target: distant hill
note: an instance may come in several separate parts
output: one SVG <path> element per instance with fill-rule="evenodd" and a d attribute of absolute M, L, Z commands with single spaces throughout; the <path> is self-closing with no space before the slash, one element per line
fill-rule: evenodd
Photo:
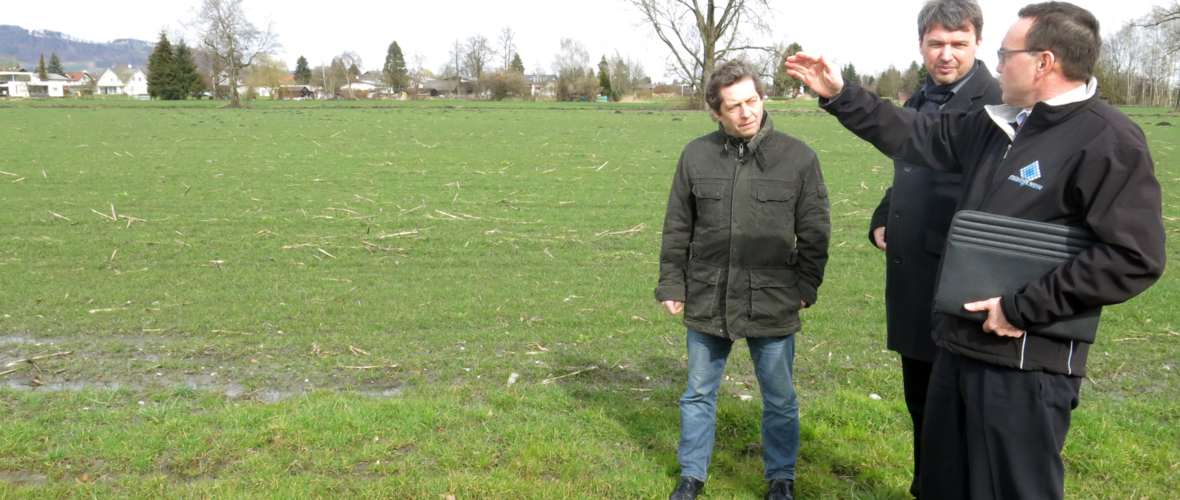
<path fill-rule="evenodd" d="M 111 67 L 120 64 L 130 64 L 140 67 L 145 66 L 148 56 L 154 47 L 154 43 L 132 39 L 119 39 L 104 43 L 99 43 L 81 40 L 59 32 L 39 30 L 29 30 L 13 25 L 0 25 L 0 63 L 5 64 L 19 63 L 24 69 L 33 70 L 42 54 L 48 60 L 51 53 L 56 52 L 64 67 L 70 71 L 93 70 Z"/>

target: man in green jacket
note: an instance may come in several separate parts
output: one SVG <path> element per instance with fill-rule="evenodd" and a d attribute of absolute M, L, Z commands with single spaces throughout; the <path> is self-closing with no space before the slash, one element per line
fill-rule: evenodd
<path fill-rule="evenodd" d="M 766 480 L 770 481 L 768 500 L 792 500 L 799 441 L 798 407 L 793 381 L 794 335 L 801 327 L 798 311 L 815 303 L 827 260 L 830 234 L 829 201 L 816 153 L 799 140 L 776 130 L 762 107 L 762 84 L 755 70 L 743 62 L 728 62 L 715 69 L 706 88 L 706 98 L 720 129 L 686 145 L 674 175 L 666 214 L 660 260 L 660 274 L 655 296 L 672 315 L 684 312 L 689 366 L 687 390 L 681 400 L 681 434 L 678 455 L 682 475 L 670 499 L 685 500 L 696 498 L 706 479 L 714 441 L 716 400 L 726 361 L 735 340 L 746 339 L 763 398 L 762 438 Z"/>

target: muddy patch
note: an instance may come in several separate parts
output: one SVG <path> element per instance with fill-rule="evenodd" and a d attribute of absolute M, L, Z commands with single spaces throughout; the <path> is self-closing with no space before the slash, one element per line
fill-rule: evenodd
<path fill-rule="evenodd" d="M 48 483 L 48 477 L 42 474 L 24 471 L 16 471 L 0 470 L 0 482 L 5 482 L 19 486 L 42 486 Z"/>

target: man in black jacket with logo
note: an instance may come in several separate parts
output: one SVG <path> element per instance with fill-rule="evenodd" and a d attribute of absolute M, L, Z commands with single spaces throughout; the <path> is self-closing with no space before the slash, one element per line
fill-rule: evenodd
<path fill-rule="evenodd" d="M 872 216 L 869 238 L 875 246 L 886 252 L 886 289 L 887 347 L 900 354 L 905 401 L 913 423 L 914 445 L 914 476 L 910 488 L 911 494 L 919 498 L 920 442 L 927 389 L 937 348 L 932 337 L 932 306 L 939 264 L 947 233 L 962 188 L 962 176 L 958 173 L 938 171 L 920 163 L 908 163 L 895 161 L 893 184 Z M 933 113 L 942 110 L 974 111 L 1002 101 L 999 85 L 982 61 L 976 59 L 983 27 L 983 12 L 974 0 L 929 0 L 919 12 L 918 21 L 920 49 L 928 75 L 927 80 L 903 105 L 922 113 Z"/>
<path fill-rule="evenodd" d="M 1121 303 L 1148 289 L 1162 274 L 1165 260 L 1160 188 L 1144 134 L 1128 117 L 1099 99 L 1093 73 L 1102 43 L 1098 22 L 1090 12 L 1065 2 L 1048 2 L 1024 7 L 1002 42 L 997 69 L 1005 104 L 970 113 L 948 112 L 926 115 L 896 108 L 851 82 L 846 86 L 836 69 L 822 58 L 800 53 L 787 59 L 788 69 L 825 99 L 820 103 L 849 129 L 894 159 L 923 162 L 939 170 L 963 172 L 964 194 L 958 208 L 1085 228 L 1095 234 L 1096 244 L 1038 279 L 1001 296 L 963 305 L 966 310 L 988 313 L 984 323 L 940 315 L 934 327 L 938 352 L 929 389 L 922 441 L 923 465 L 920 490 L 924 498 L 1017 499 L 1061 499 L 1064 493 L 1064 466 L 1060 455 L 1083 377 L 1090 344 L 1038 335 L 1037 328 L 1100 306 Z"/>

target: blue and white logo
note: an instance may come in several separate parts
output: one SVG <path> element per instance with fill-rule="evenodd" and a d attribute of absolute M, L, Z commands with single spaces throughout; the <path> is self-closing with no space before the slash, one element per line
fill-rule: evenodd
<path fill-rule="evenodd" d="M 1010 181 L 1016 182 L 1023 186 L 1030 187 L 1037 190 L 1042 190 L 1043 186 L 1037 183 L 1033 182 L 1042 176 L 1038 160 L 1023 168 L 1019 172 L 1020 176 L 1013 175 L 1009 177 Z"/>

